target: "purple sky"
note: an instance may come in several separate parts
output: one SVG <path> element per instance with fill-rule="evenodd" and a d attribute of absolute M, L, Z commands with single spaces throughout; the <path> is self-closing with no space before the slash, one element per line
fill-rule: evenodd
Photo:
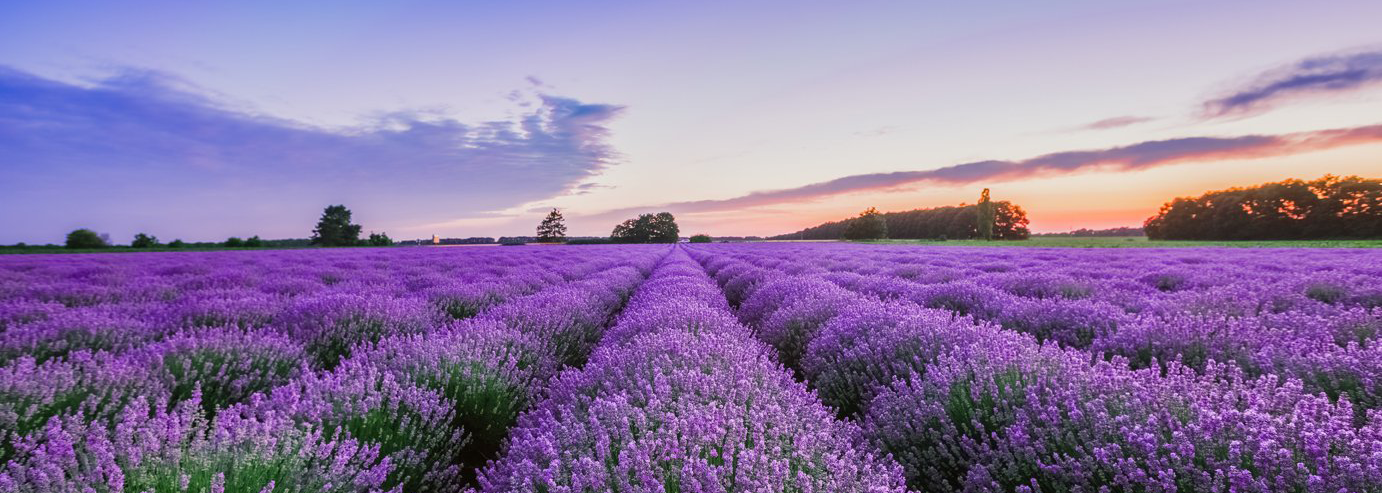
<path fill-rule="evenodd" d="M 938 5 L 928 2 L 852 2 L 829 5 L 795 2 L 324 2 L 316 3 L 244 2 L 215 6 L 181 2 L 50 2 L 0 4 L 0 242 L 56 243 L 71 229 L 87 226 L 124 242 L 141 230 L 167 240 L 220 240 L 228 236 L 305 237 L 324 205 L 346 203 L 366 229 L 401 238 L 529 234 L 548 208 L 563 207 L 575 235 L 605 235 L 623 216 L 672 210 L 687 233 L 775 234 L 850 215 L 870 205 L 889 210 L 972 202 L 982 187 L 1026 207 L 1037 231 L 1138 224 L 1171 197 L 1289 177 L 1312 178 L 1326 173 L 1382 176 L 1382 3 L 1367 1 L 994 2 Z"/>

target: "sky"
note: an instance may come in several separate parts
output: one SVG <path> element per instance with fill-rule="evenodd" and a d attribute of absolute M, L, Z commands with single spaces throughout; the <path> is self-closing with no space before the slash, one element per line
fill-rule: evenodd
<path fill-rule="evenodd" d="M 364 229 L 400 238 L 530 235 L 547 210 L 562 209 L 572 235 L 607 236 L 616 223 L 640 213 L 673 211 L 684 234 L 774 235 L 853 215 L 869 206 L 891 211 L 975 202 L 984 187 L 1026 209 L 1034 232 L 1139 225 L 1173 197 L 1290 178 L 1312 179 L 1326 174 L 1382 176 L 1382 1 L 1166 1 L 816 2 L 808 1 L 588 2 L 335 1 L 329 2 L 0 2 L 0 243 L 59 243 L 72 228 L 89 227 L 123 244 L 139 232 L 196 242 L 232 237 L 305 238 L 326 204 L 345 204 Z"/>

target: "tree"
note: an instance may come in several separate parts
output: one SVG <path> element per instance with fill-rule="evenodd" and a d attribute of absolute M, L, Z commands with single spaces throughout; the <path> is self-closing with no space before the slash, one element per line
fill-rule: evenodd
<path fill-rule="evenodd" d="M 258 248 L 263 246 L 263 241 L 257 234 L 245 240 L 244 245 L 246 247 L 254 248 Z"/>
<path fill-rule="evenodd" d="M 979 238 L 986 240 L 992 240 L 994 236 L 994 228 L 996 217 L 995 207 L 990 198 L 990 189 L 984 188 L 979 201 L 976 205 L 976 225 L 978 232 Z"/>
<path fill-rule="evenodd" d="M 843 234 L 844 238 L 852 240 L 866 240 L 883 239 L 888 237 L 887 223 L 883 215 L 875 207 L 871 207 L 860 213 L 858 217 L 851 220 L 846 226 Z"/>
<path fill-rule="evenodd" d="M 992 239 L 1007 240 L 1023 240 L 1030 238 L 1030 231 L 1028 227 L 1029 221 L 1024 210 L 1019 206 L 1006 201 L 993 202 L 993 227 Z"/>
<path fill-rule="evenodd" d="M 352 212 L 343 205 L 333 205 L 326 207 L 311 237 L 312 245 L 331 246 L 352 246 L 358 244 L 361 230 L 361 225 L 351 223 Z"/>
<path fill-rule="evenodd" d="M 177 249 L 185 247 L 185 242 L 180 239 L 175 239 L 167 245 L 170 248 Z"/>
<path fill-rule="evenodd" d="M 228 247 L 239 247 L 246 246 L 244 242 L 241 238 L 235 237 L 229 237 L 224 243 L 223 241 L 223 246 Z"/>
<path fill-rule="evenodd" d="M 537 228 L 537 236 L 539 242 L 564 242 L 567 229 L 564 223 L 564 219 L 559 209 L 553 208 L 552 210 L 540 224 Z"/>
<path fill-rule="evenodd" d="M 655 214 L 642 214 L 636 218 L 627 220 L 614 228 L 611 237 L 612 241 L 623 243 L 676 243 L 679 238 L 679 228 L 676 223 L 673 215 L 667 212 L 662 212 Z"/>
<path fill-rule="evenodd" d="M 101 235 L 89 229 L 82 228 L 73 231 L 67 235 L 66 242 L 66 248 L 73 249 L 95 249 L 104 248 L 108 245 Z"/>
<path fill-rule="evenodd" d="M 154 248 L 158 246 L 158 240 L 156 237 L 142 233 L 137 233 L 131 244 L 131 248 Z"/>
<path fill-rule="evenodd" d="M 709 235 L 703 234 L 698 234 L 690 237 L 689 242 L 692 243 L 711 243 L 712 239 Z"/>
<path fill-rule="evenodd" d="M 369 236 L 367 241 L 370 246 L 393 246 L 393 240 L 384 233 L 371 233 Z"/>

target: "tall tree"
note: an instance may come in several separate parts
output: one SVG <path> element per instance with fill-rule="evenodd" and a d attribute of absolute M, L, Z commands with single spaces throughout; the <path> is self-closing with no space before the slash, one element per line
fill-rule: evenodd
<path fill-rule="evenodd" d="M 326 207 L 311 237 L 311 243 L 315 245 L 328 246 L 350 246 L 358 244 L 361 230 L 361 225 L 351 223 L 352 212 L 343 205 L 333 205 Z"/>
<path fill-rule="evenodd" d="M 538 226 L 536 231 L 539 242 L 561 242 L 565 241 L 567 228 L 564 222 L 564 218 L 559 209 L 553 208 L 551 211 Z"/>
<path fill-rule="evenodd" d="M 996 210 L 990 198 L 990 189 L 984 188 L 979 201 L 976 205 L 976 225 L 978 232 L 979 238 L 986 240 L 992 240 L 994 236 L 994 227 L 996 219 Z"/>
<path fill-rule="evenodd" d="M 855 240 L 864 240 L 883 239 L 888 237 L 888 226 L 885 218 L 876 208 L 871 207 L 859 214 L 857 218 L 852 219 L 846 227 L 843 234 L 846 239 Z"/>

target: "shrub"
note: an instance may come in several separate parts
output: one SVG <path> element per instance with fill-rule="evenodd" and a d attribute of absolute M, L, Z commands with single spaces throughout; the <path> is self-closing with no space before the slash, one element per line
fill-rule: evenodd
<path fill-rule="evenodd" d="M 258 248 L 264 245 L 263 241 L 257 234 L 245 240 L 243 244 L 244 247 L 254 248 Z"/>
<path fill-rule="evenodd" d="M 628 296 L 643 279 L 642 274 L 630 267 L 621 267 L 600 274 L 592 278 L 549 289 L 504 303 L 485 313 L 482 318 L 499 321 L 532 337 L 543 344 L 545 353 L 558 363 L 578 366 L 584 362 L 592 349 L 604 335 L 604 330 L 614 313 L 623 306 Z"/>
<path fill-rule="evenodd" d="M 1126 313 L 1120 309 L 1107 303 L 1086 301 L 1067 301 L 1056 299 L 1032 299 L 1019 297 L 1011 300 L 1001 308 L 1001 312 L 993 320 L 1006 328 L 1033 335 L 1041 342 L 1052 341 L 1068 347 L 1086 348 L 1097 338 L 1113 333 L 1126 317 Z"/>
<path fill-rule="evenodd" d="M 55 359 L 62 359 L 72 352 L 85 350 L 92 351 L 122 351 L 134 348 L 166 335 L 166 330 L 158 330 L 155 325 L 127 314 L 101 306 L 71 308 L 53 313 L 40 320 L 33 320 L 8 328 L 0 340 L 0 365 L 27 355 L 39 364 Z"/>
<path fill-rule="evenodd" d="M 765 292 L 778 288 L 783 299 L 771 313 L 758 324 L 757 336 L 777 350 L 780 362 L 789 368 L 800 371 L 800 364 L 807 347 L 816 336 L 822 325 L 827 323 L 843 310 L 852 305 L 863 302 L 864 298 L 821 280 L 811 280 L 807 283 L 797 279 L 793 286 L 775 286 L 770 282 L 759 289 L 745 302 L 746 306 L 761 297 L 775 297 Z"/>
<path fill-rule="evenodd" d="M 382 246 L 393 246 L 393 240 L 384 233 L 371 233 L 369 236 L 367 241 L 368 245 L 377 247 Z"/>
<path fill-rule="evenodd" d="M 155 408 L 162 408 L 167 402 L 167 391 L 149 377 L 149 369 L 108 353 L 78 351 L 68 355 L 65 360 L 52 360 L 39 365 L 30 357 L 20 358 L 0 368 L 0 439 L 0 463 L 14 456 L 18 438 L 34 433 L 39 433 L 57 417 L 70 418 L 84 427 L 113 428 L 120 419 L 128 406 L 142 403 Z"/>
<path fill-rule="evenodd" d="M 466 442 L 452 451 L 452 457 L 464 473 L 470 474 L 499 453 L 500 445 L 519 415 L 536 397 L 537 377 L 555 374 L 555 365 L 540 353 L 539 346 L 526 335 L 493 321 L 462 322 L 438 333 L 392 337 L 384 340 L 375 348 L 362 352 L 340 366 L 346 372 L 359 368 L 376 368 L 404 382 L 435 392 L 448 400 L 453 414 L 449 427 L 465 430 Z"/>
<path fill-rule="evenodd" d="M 1115 363 L 1101 362 L 1091 365 L 1085 353 L 1049 347 L 975 344 L 939 359 L 923 377 L 897 381 L 872 401 L 863 423 L 866 436 L 904 465 L 910 488 L 926 491 L 1239 491 L 1370 491 L 1382 486 L 1382 479 L 1360 467 L 1382 443 L 1376 424 L 1355 428 L 1351 407 L 1300 391 L 1299 385 L 1270 378 L 1251 381 L 1214 367 L 1202 379 L 1174 364 L 1165 376 L 1156 371 L 1133 372 Z"/>
<path fill-rule="evenodd" d="M 140 402 L 133 405 L 122 416 L 121 426 L 113 432 L 104 428 L 87 426 L 76 420 L 55 420 L 23 441 L 16 460 L 8 464 L 0 479 L 7 492 L 22 493 L 81 491 L 112 493 L 120 491 L 253 493 L 266 491 L 343 493 L 382 493 L 393 463 L 379 454 L 378 447 L 356 441 L 345 434 L 325 434 L 302 428 L 288 415 L 277 413 L 248 417 L 226 412 L 210 423 L 198 413 L 201 406 L 194 399 L 170 412 Z"/>
<path fill-rule="evenodd" d="M 331 369 L 342 359 L 349 356 L 356 345 L 373 343 L 389 335 L 425 332 L 439 324 L 438 314 L 423 300 L 411 298 L 397 298 L 377 293 L 329 293 L 301 297 L 281 315 L 278 325 L 304 344 L 316 367 Z"/>
<path fill-rule="evenodd" d="M 270 420 L 279 415 L 290 417 L 306 429 L 319 430 L 323 436 L 353 439 L 377 448 L 375 453 L 387 460 L 388 472 L 381 482 L 381 489 L 399 488 L 409 492 L 461 492 L 464 486 L 458 451 L 466 447 L 469 437 L 466 429 L 457 421 L 453 404 L 435 392 L 414 386 L 391 373 L 369 366 L 345 366 L 331 373 L 307 375 L 290 385 L 277 389 L 269 397 L 237 411 L 251 417 Z"/>
<path fill-rule="evenodd" d="M 168 389 L 171 402 L 176 403 L 191 399 L 197 394 L 207 416 L 214 416 L 220 409 L 245 401 L 253 394 L 267 391 L 287 383 L 303 374 L 308 359 L 301 345 L 281 335 L 264 331 L 242 331 L 233 327 L 208 329 L 195 333 L 183 334 L 142 348 L 126 356 L 135 365 L 150 368 L 152 378 Z"/>
<path fill-rule="evenodd" d="M 896 380 L 925 374 L 926 368 L 943 355 L 958 348 L 981 342 L 1023 341 L 1024 337 L 989 326 L 977 326 L 972 321 L 941 310 L 921 308 L 909 303 L 867 302 L 847 307 L 823 327 L 807 348 L 802 363 L 803 373 L 816 389 L 824 402 L 838 410 L 842 416 L 855 415 L 866 409 L 868 403 L 878 389 Z"/>
<path fill-rule="evenodd" d="M 222 246 L 230 248 L 236 248 L 246 246 L 244 242 L 241 238 L 235 237 L 230 237 L 222 243 Z"/>
<path fill-rule="evenodd" d="M 711 243 L 712 239 L 709 235 L 703 234 L 698 234 L 690 237 L 689 240 L 690 243 Z"/>

